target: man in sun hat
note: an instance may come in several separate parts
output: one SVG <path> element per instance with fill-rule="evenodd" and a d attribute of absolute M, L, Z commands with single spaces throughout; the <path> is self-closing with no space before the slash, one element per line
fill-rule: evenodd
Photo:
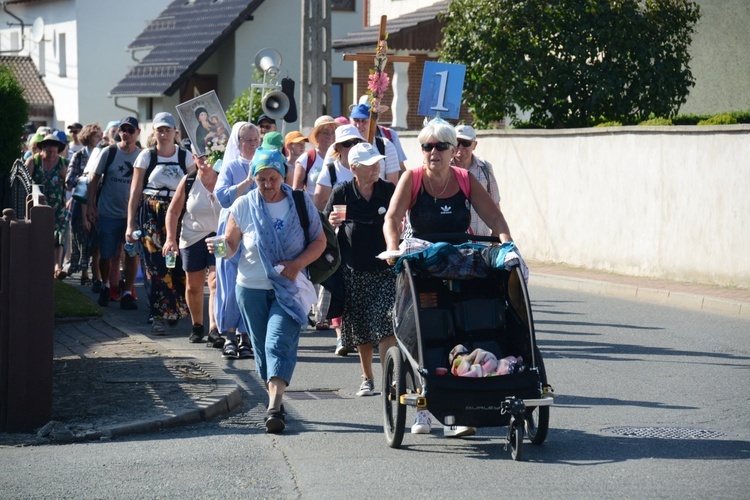
<path fill-rule="evenodd" d="M 398 133 L 393 129 L 381 125 L 377 125 L 375 133 L 375 137 L 383 137 L 391 141 L 394 145 L 396 149 L 398 157 L 398 160 L 402 174 L 405 170 L 405 162 L 407 158 L 400 141 Z M 358 104 L 361 105 L 368 105 L 368 113 L 369 111 L 369 96 L 364 95 L 360 97 Z M 389 107 L 381 104 L 379 107 L 379 113 L 384 113 L 389 110 Z M 355 105 L 350 105 L 350 111 Z"/>
<path fill-rule="evenodd" d="M 475 130 L 471 125 L 462 124 L 455 127 L 457 138 L 457 145 L 454 151 L 453 162 L 454 166 L 468 170 L 480 183 L 488 192 L 493 201 L 499 206 L 500 200 L 499 189 L 491 165 L 473 154 L 477 144 Z M 472 205 L 471 210 L 471 228 L 473 234 L 487 236 L 491 235 L 491 229 L 480 219 Z"/>
<path fill-rule="evenodd" d="M 389 139 L 376 135 L 373 140 L 373 144 L 386 159 L 381 165 L 380 178 L 386 180 L 396 183 L 401 172 L 401 168 L 398 158 L 398 153 L 393 143 Z M 370 114 L 370 107 L 367 103 L 354 105 L 350 110 L 350 120 L 357 128 L 363 137 L 367 136 Z"/>

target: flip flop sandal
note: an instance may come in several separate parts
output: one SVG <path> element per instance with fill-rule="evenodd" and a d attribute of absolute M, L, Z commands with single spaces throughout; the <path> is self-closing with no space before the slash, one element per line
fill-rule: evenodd
<path fill-rule="evenodd" d="M 226 359 L 235 359 L 239 358 L 237 347 L 235 343 L 231 341 L 226 341 L 222 349 L 222 357 Z"/>

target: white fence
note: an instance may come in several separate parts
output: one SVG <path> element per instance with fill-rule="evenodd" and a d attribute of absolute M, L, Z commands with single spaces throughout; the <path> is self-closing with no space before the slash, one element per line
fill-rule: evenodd
<path fill-rule="evenodd" d="M 548 131 L 480 131 L 476 154 L 493 165 L 502 196 L 501 206 L 511 228 L 514 239 L 526 258 L 624 274 L 750 288 L 750 125 L 714 127 L 626 127 Z M 402 143 L 409 157 L 408 166 L 417 166 L 422 160 L 415 133 L 401 132 Z"/>

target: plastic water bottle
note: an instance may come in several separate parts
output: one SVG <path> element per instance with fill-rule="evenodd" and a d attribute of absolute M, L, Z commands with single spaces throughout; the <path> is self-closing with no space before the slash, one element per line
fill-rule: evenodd
<path fill-rule="evenodd" d="M 133 257 L 137 255 L 136 244 L 135 242 L 125 242 L 124 249 L 128 256 Z M 136 230 L 131 234 L 132 240 L 138 241 L 141 237 L 142 233 L 140 230 Z"/>

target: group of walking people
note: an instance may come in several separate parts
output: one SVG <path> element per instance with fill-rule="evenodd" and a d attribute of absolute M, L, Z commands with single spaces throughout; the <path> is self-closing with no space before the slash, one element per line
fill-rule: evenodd
<path fill-rule="evenodd" d="M 305 270 L 326 248 L 319 210 L 337 231 L 342 262 L 337 275 L 344 306 L 331 322 L 338 329 L 336 351 L 358 352 L 362 380 L 357 395 L 366 396 L 375 393 L 373 358 L 375 349 L 384 354 L 395 342 L 392 315 L 396 277 L 388 263 L 376 257 L 385 250 L 396 250 L 404 233 L 415 237 L 436 232 L 469 232 L 498 235 L 501 241 L 511 240 L 510 231 L 499 207 L 499 195 L 491 167 L 473 155 L 477 137 L 472 127 L 462 125 L 456 128 L 439 118 L 428 123 L 418 136 L 422 154 L 421 166 L 401 172 L 404 156 L 394 152 L 393 131 L 378 129 L 379 139 L 367 144 L 354 119 L 366 110 L 354 105 L 349 120 L 320 116 L 308 138 L 295 130 L 283 138 L 271 127 L 242 122 L 233 125 L 220 168 L 195 151 L 190 154 L 177 144 L 175 119 L 169 112 L 155 115 L 151 148 L 141 149 L 135 144 L 140 130 L 136 118 L 127 116 L 118 123 L 119 142 L 96 155 L 94 165 L 76 168 L 77 177 L 88 181 L 86 203 L 81 205 L 83 228 L 98 231 L 102 288 L 99 305 L 108 306 L 110 262 L 124 245 L 125 290 L 120 307 L 137 309 L 132 287 L 139 257 L 144 260 L 148 306 L 154 334 L 164 334 L 186 316 L 191 318 L 190 342 L 203 342 L 207 331 L 209 346 L 221 348 L 224 358 L 255 357 L 256 368 L 268 391 L 266 430 L 274 434 L 286 428 L 286 413 L 281 399 L 294 373 L 300 334 L 310 321 L 311 307 L 319 320 L 327 320 L 326 288 L 315 290 Z M 84 146 L 89 163 L 101 130 L 91 124 Z M 412 432 L 430 432 L 429 414 L 418 416 Z M 295 205 L 294 189 L 305 191 L 303 207 Z M 209 283 L 209 309 L 204 311 L 204 286 Z M 307 152 L 303 146 L 309 141 L 314 147 Z M 467 435 L 459 428 L 453 435 Z"/>

